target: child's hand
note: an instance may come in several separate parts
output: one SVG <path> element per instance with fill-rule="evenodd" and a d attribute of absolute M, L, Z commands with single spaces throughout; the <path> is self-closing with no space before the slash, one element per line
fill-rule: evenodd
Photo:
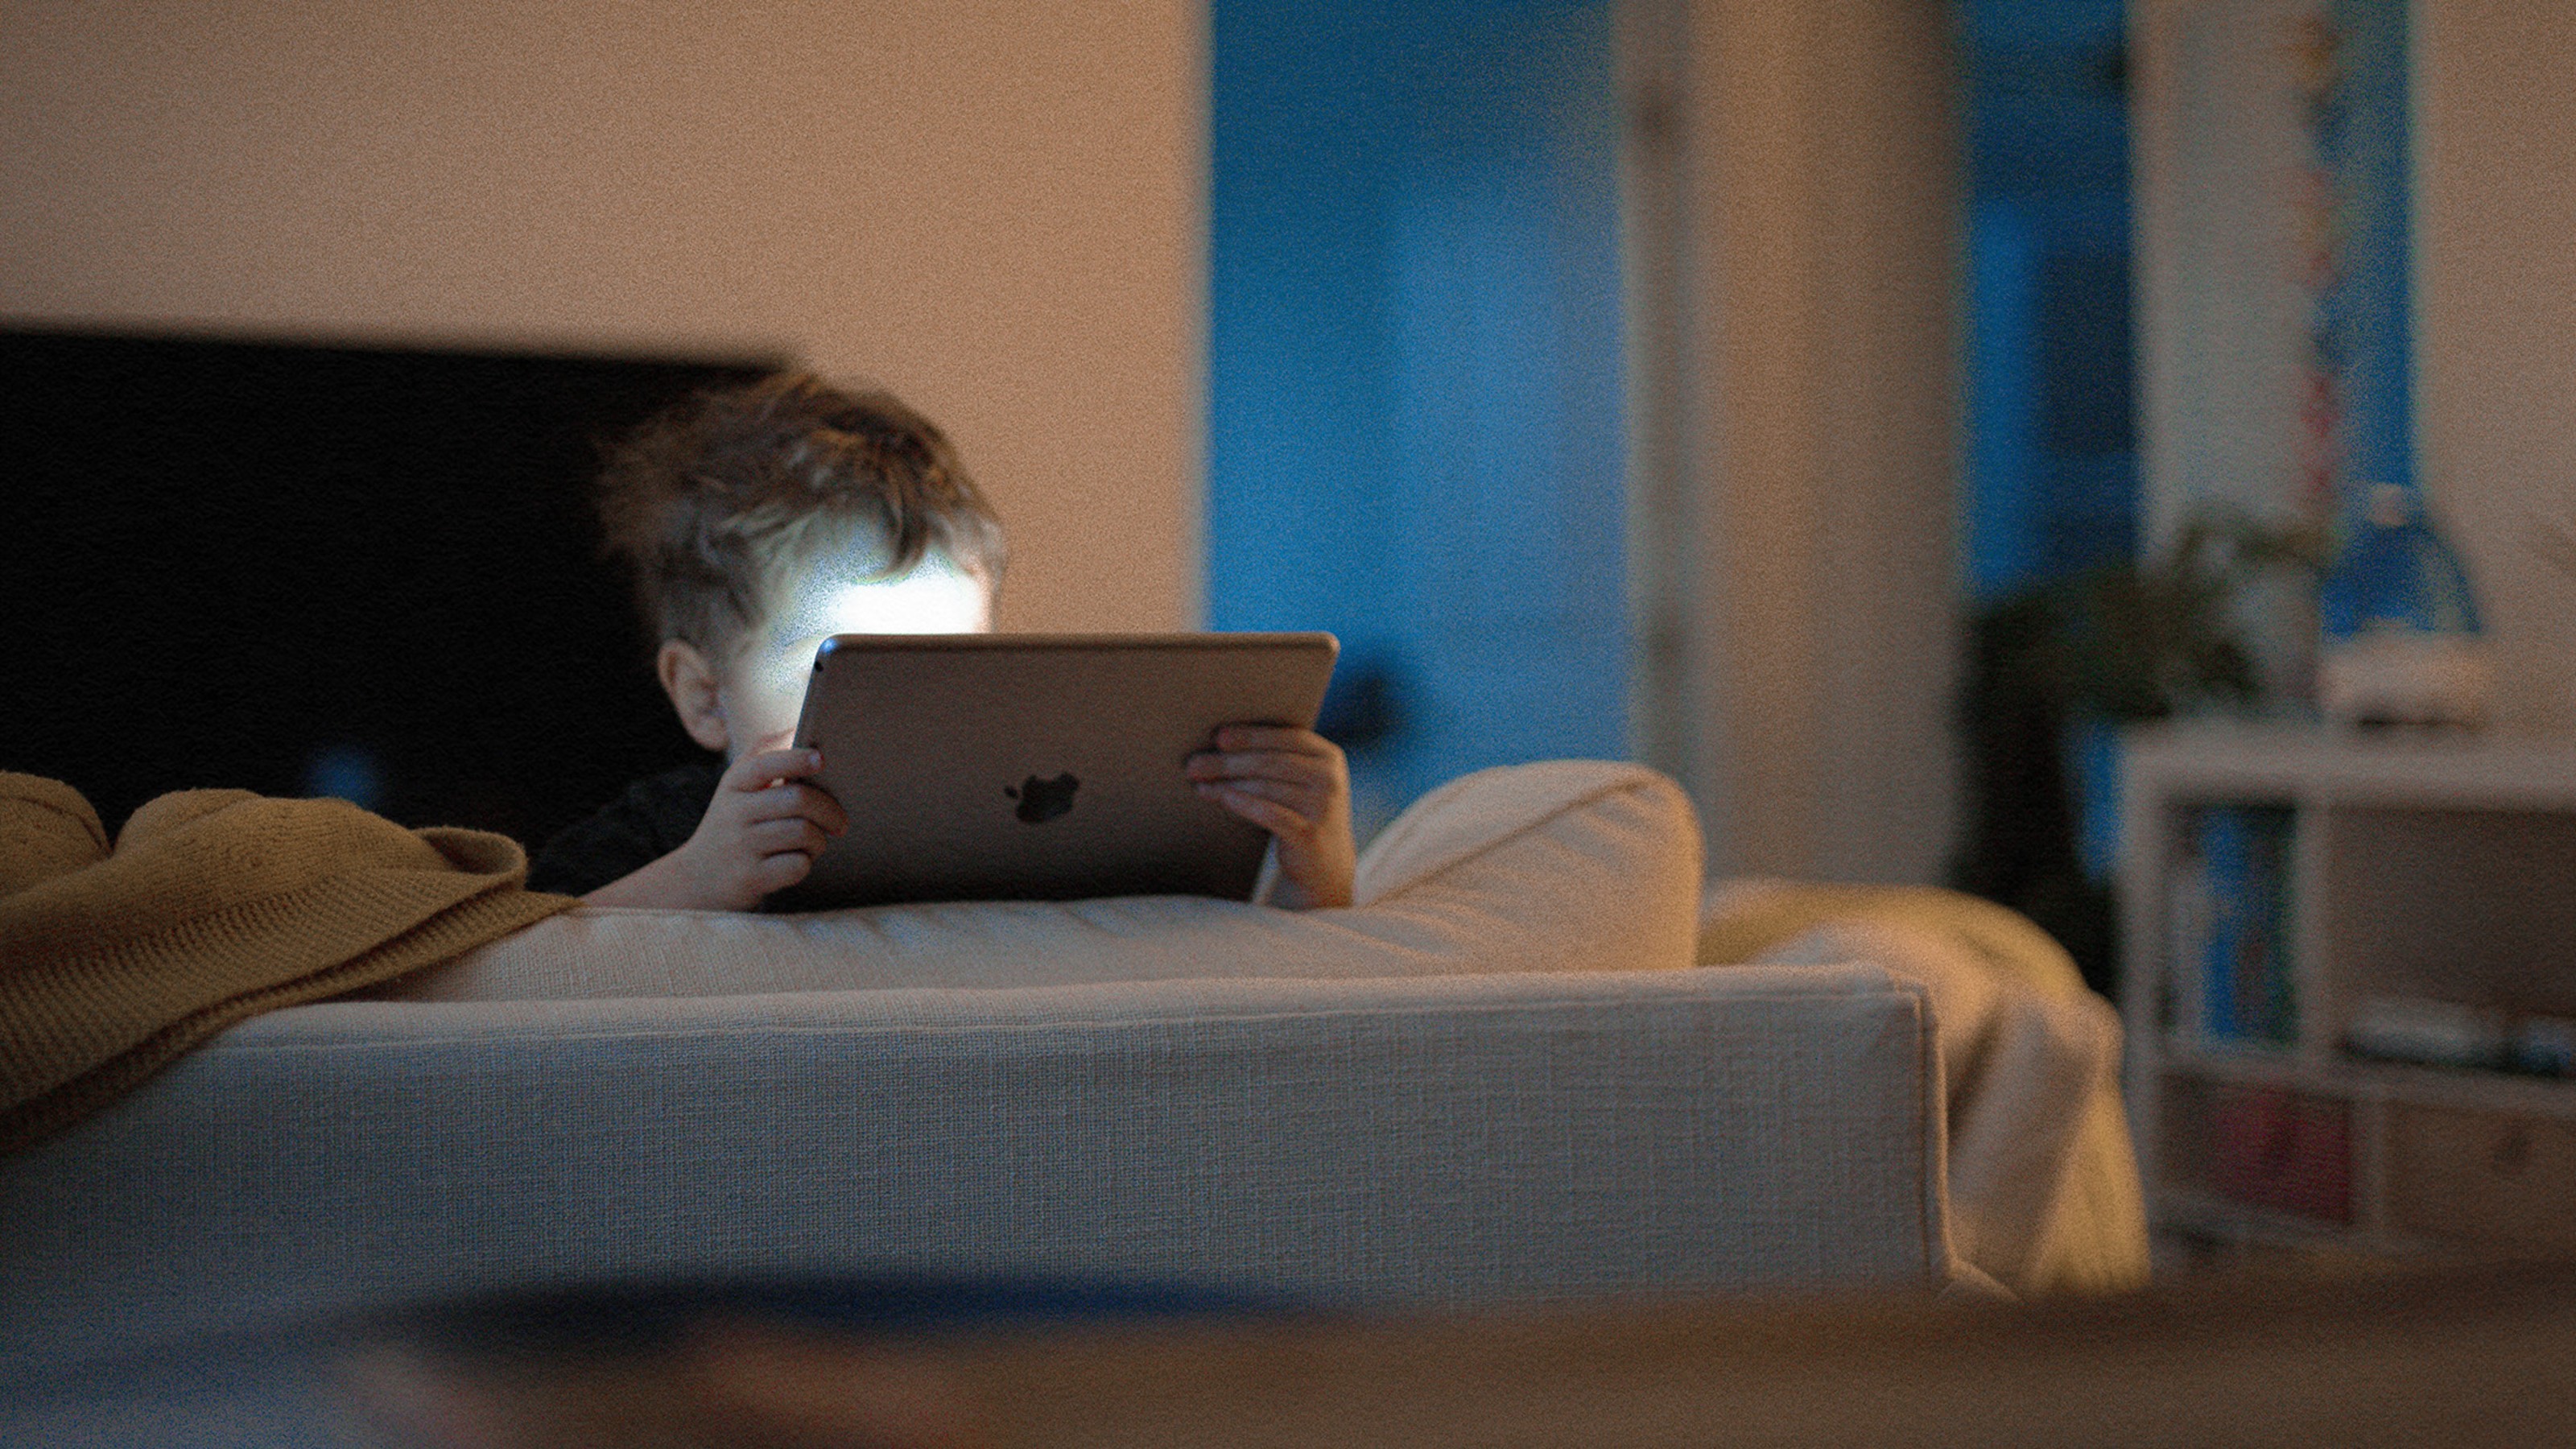
<path fill-rule="evenodd" d="M 1192 755 L 1184 766 L 1198 793 L 1271 832 L 1277 843 L 1280 878 L 1271 901 L 1290 910 L 1351 905 L 1356 860 L 1346 762 L 1342 750 L 1311 730 L 1232 724 L 1216 731 L 1215 750 Z"/>
<path fill-rule="evenodd" d="M 591 904 L 749 910 L 768 894 L 803 880 L 830 839 L 847 832 L 847 815 L 827 791 L 801 781 L 822 769 L 819 750 L 776 750 L 743 756 L 728 766 L 695 832 L 680 848 L 626 877 L 585 896 Z"/>

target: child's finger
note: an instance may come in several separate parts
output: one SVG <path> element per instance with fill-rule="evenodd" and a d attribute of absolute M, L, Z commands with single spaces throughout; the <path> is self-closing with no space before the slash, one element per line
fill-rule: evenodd
<path fill-rule="evenodd" d="M 788 851 L 767 856 L 754 863 L 750 872 L 751 882 L 758 895 L 763 896 L 800 882 L 809 874 L 812 867 L 812 857 L 800 852 Z"/>
<path fill-rule="evenodd" d="M 846 834 L 848 823 L 846 812 L 828 792 L 810 784 L 796 783 L 781 788 L 756 790 L 744 807 L 744 819 L 754 821 L 800 818 L 810 820 L 832 835 Z"/>
<path fill-rule="evenodd" d="M 832 836 L 847 834 L 850 824 L 846 811 L 828 791 L 807 785 L 796 790 L 802 814 Z"/>
<path fill-rule="evenodd" d="M 1220 751 L 1280 750 L 1327 758 L 1339 755 L 1339 748 L 1312 730 L 1289 727 L 1242 724 L 1228 724 L 1215 731 L 1214 743 Z"/>
<path fill-rule="evenodd" d="M 1279 751 L 1194 754 L 1185 764 L 1185 771 L 1192 779 L 1207 780 L 1242 778 L 1262 778 L 1301 782 L 1328 783 L 1338 775 L 1335 762 L 1316 756 Z"/>
<path fill-rule="evenodd" d="M 720 778 L 723 788 L 746 792 L 764 789 L 781 781 L 805 778 L 819 772 L 823 766 L 820 750 L 808 748 L 775 751 L 746 755 L 729 766 Z"/>
<path fill-rule="evenodd" d="M 817 823 L 799 816 L 756 822 L 746 830 L 744 838 L 754 851 L 765 856 L 783 852 L 800 852 L 818 856 L 829 844 L 829 836 Z"/>
<path fill-rule="evenodd" d="M 1202 792 L 1217 800 L 1223 807 L 1278 836 L 1294 839 L 1309 833 L 1313 827 L 1308 819 L 1285 806 L 1229 786 L 1225 787 L 1202 787 Z"/>
<path fill-rule="evenodd" d="M 1202 796 L 1212 798 L 1230 792 L 1269 800 L 1298 811 L 1305 816 L 1320 816 L 1326 795 L 1322 790 L 1262 779 L 1230 779 L 1225 781 L 1200 783 L 1196 788 Z"/>

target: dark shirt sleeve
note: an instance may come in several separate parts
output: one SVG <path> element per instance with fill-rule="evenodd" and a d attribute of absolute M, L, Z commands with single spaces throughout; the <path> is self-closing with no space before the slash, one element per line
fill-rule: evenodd
<path fill-rule="evenodd" d="M 626 876 L 684 844 L 695 831 L 721 779 L 721 762 L 711 761 L 688 765 L 636 782 L 589 817 L 555 834 L 538 853 L 531 865 L 528 887 L 538 890 L 579 896 Z"/>

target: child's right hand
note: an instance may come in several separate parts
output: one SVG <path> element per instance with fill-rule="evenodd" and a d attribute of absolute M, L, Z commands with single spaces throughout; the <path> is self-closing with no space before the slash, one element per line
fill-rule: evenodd
<path fill-rule="evenodd" d="M 828 792 L 804 781 L 823 767 L 819 750 L 791 748 L 743 756 L 728 766 L 695 832 L 680 848 L 645 867 L 584 897 L 590 903 L 747 911 L 771 893 L 803 880 L 828 842 L 848 830 L 847 815 Z"/>

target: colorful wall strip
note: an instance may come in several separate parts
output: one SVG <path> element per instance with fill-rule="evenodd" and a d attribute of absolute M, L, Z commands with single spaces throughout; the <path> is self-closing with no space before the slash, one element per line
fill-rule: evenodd
<path fill-rule="evenodd" d="M 2410 138 L 2407 0 L 2320 0 L 2296 21 L 2290 51 L 2308 133 L 2311 165 L 2296 183 L 2302 281 L 2311 295 L 2309 353 L 2301 415 L 2300 505 L 2315 517 L 2343 513 L 2381 483 L 2416 489 L 2412 410 Z"/>

